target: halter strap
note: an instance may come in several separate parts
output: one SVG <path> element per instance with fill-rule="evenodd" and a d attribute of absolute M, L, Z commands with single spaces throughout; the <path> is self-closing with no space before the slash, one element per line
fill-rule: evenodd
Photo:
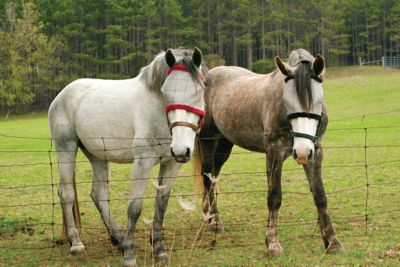
<path fill-rule="evenodd" d="M 296 113 L 288 114 L 287 117 L 289 121 L 294 118 L 304 117 L 318 120 L 318 124 L 315 136 L 303 133 L 297 132 L 292 131 L 291 124 L 290 125 L 290 132 L 293 137 L 305 138 L 313 142 L 316 148 L 317 146 L 317 142 L 318 138 L 317 134 L 319 131 L 319 127 L 320 129 L 322 115 L 315 114 L 311 113 L 300 112 Z"/>
<path fill-rule="evenodd" d="M 198 134 L 201 128 L 200 124 L 196 125 L 192 123 L 181 121 L 176 121 L 171 124 L 169 124 L 169 128 L 172 133 L 172 129 L 177 126 L 181 126 L 188 127 L 192 129 Z"/>
<path fill-rule="evenodd" d="M 176 70 L 178 71 L 189 72 L 188 68 L 186 66 L 179 64 L 173 66 L 167 70 L 167 76 L 170 75 L 171 72 Z"/>
<path fill-rule="evenodd" d="M 320 121 L 321 117 L 322 116 L 317 114 L 311 113 L 302 112 L 298 112 L 296 113 L 292 113 L 287 115 L 288 120 L 290 120 L 296 118 L 303 117 L 315 119 L 319 121 Z"/>
<path fill-rule="evenodd" d="M 317 143 L 316 142 L 318 138 L 319 137 L 303 133 L 295 132 L 291 131 L 292 136 L 294 137 L 298 137 L 307 139 L 311 140 L 313 143 Z"/>
<path fill-rule="evenodd" d="M 202 117 L 206 116 L 205 115 L 205 111 L 201 110 L 185 104 L 170 104 L 172 105 L 165 106 L 164 109 L 165 112 L 168 112 L 172 110 L 178 109 L 182 109 L 199 115 Z"/>

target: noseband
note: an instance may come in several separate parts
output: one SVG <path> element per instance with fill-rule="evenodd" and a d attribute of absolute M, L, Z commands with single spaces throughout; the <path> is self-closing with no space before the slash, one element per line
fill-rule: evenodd
<path fill-rule="evenodd" d="M 197 134 L 199 133 L 201 128 L 201 124 L 195 125 L 195 124 L 183 121 L 176 121 L 172 123 L 168 123 L 169 128 L 172 135 L 172 129 L 177 126 L 181 126 L 188 127 L 194 130 L 196 133 Z"/>
<path fill-rule="evenodd" d="M 318 124 L 316 132 L 317 134 L 319 131 L 321 119 L 321 115 L 314 114 L 310 113 L 298 112 L 300 113 L 293 113 L 288 115 L 287 117 L 289 121 L 292 119 L 302 117 L 310 118 L 318 120 Z M 312 141 L 315 145 L 318 139 L 318 137 L 316 134 L 315 136 L 303 133 L 293 131 L 290 123 L 290 132 L 293 138 L 294 137 L 298 137 L 307 139 L 311 141 Z"/>
<path fill-rule="evenodd" d="M 294 132 L 290 123 L 290 133 L 292 137 L 298 137 L 307 139 L 313 142 L 316 147 L 318 138 L 317 134 L 319 131 L 322 116 L 317 114 L 304 112 L 296 112 L 287 115 L 287 119 L 289 120 L 297 118 L 301 117 L 314 119 L 318 121 L 318 127 L 317 125 L 316 135 L 311 135 L 303 133 L 298 132 Z M 324 82 L 323 81 L 320 77 L 314 74 L 310 78 L 320 83 Z M 286 83 L 294 78 L 293 74 L 285 78 L 285 83 Z"/>

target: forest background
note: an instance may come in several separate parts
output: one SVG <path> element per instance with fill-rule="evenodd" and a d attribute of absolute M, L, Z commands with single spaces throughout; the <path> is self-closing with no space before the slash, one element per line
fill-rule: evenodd
<path fill-rule="evenodd" d="M 82 77 L 122 79 L 136 76 L 142 67 L 148 64 L 157 53 L 168 48 L 184 47 L 189 48 L 198 47 L 203 51 L 207 64 L 211 67 L 224 64 L 241 66 L 265 74 L 275 68 L 273 59 L 277 54 L 285 59 L 293 49 L 304 48 L 315 54 L 320 53 L 326 58 L 327 66 L 342 66 L 358 64 L 360 58 L 365 61 L 377 60 L 384 56 L 400 56 L 400 0 L 394 0 L 252 0 L 28 0 L 0 0 L 0 113 L 6 117 L 10 115 L 46 109 L 58 92 L 72 80 Z"/>

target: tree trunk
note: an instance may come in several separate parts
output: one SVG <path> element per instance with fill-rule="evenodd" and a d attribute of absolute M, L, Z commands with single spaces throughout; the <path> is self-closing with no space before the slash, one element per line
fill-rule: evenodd
<path fill-rule="evenodd" d="M 236 26 L 233 26 L 232 33 L 231 43 L 232 51 L 231 56 L 232 54 L 232 64 L 233 66 L 237 66 L 238 64 L 238 48 L 236 40 Z"/>
<path fill-rule="evenodd" d="M 261 10 L 261 45 L 262 59 L 264 60 L 266 59 L 265 42 L 265 29 L 264 12 L 265 12 L 264 7 L 264 0 L 261 0 L 262 5 Z"/>
<path fill-rule="evenodd" d="M 247 43 L 247 67 L 250 71 L 252 68 L 253 61 L 252 57 L 253 55 L 252 44 L 252 38 L 250 38 Z M 250 33 L 250 30 L 249 31 Z"/>
<path fill-rule="evenodd" d="M 9 120 L 8 119 L 11 113 L 10 108 L 7 108 L 7 111 L 5 116 L 5 120 Z"/>
<path fill-rule="evenodd" d="M 218 2 L 218 35 L 218 53 L 220 58 L 223 58 L 224 56 L 223 48 L 222 33 L 221 17 L 221 13 L 219 1 Z"/>

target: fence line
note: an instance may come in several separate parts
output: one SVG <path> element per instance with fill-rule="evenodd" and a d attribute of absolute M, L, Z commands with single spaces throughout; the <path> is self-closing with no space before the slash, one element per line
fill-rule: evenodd
<path fill-rule="evenodd" d="M 230 178 L 225 176 L 249 175 L 253 175 L 252 177 L 266 177 L 266 171 L 255 171 L 253 172 L 242 172 L 226 173 L 222 173 L 221 176 L 223 176 L 222 180 L 245 179 L 243 178 L 238 178 L 234 177 Z M 51 183 L 43 183 L 41 184 L 26 184 L 18 186 L 0 186 L 0 189 L 5 190 L 12 190 L 25 188 L 40 187 L 52 187 L 56 185 Z M 323 167 L 324 169 L 337 168 L 365 168 L 365 164 L 357 164 L 355 165 L 324 165 Z M 386 161 L 374 163 L 369 164 L 369 167 L 379 166 L 396 163 L 400 163 L 400 160 L 393 160 L 391 161 Z M 189 178 L 195 175 L 178 175 L 171 177 L 167 176 L 163 179 L 172 179 Z M 102 181 L 76 181 L 76 185 L 84 184 L 101 183 L 105 183 Z M 140 180 L 158 180 L 158 177 L 135 177 L 135 179 Z M 115 179 L 109 181 L 111 182 L 124 182 L 133 180 L 129 177 L 124 179 Z M 294 172 L 299 171 L 303 172 L 303 170 L 298 168 L 292 169 L 285 169 L 281 172 Z M 60 182 L 56 184 L 58 185 L 69 185 L 74 183 L 64 183 Z M 397 184 L 397 182 L 391 182 L 389 183 L 381 183 L 384 184 Z M 45 165 L 43 162 L 38 165 Z M 88 163 L 88 161 L 83 161 L 84 163 Z M 369 184 L 372 186 L 375 184 Z"/>
<path fill-rule="evenodd" d="M 166 137 L 80 137 L 81 140 L 102 140 L 102 141 L 110 139 L 115 140 L 153 140 L 159 142 L 154 145 L 160 145 L 159 140 L 166 140 L 170 141 L 172 137 L 168 136 Z M 344 118 L 329 120 L 331 122 L 343 121 L 361 117 L 361 121 L 368 117 L 380 116 L 400 112 L 400 109 L 396 109 L 392 110 L 384 111 L 382 112 L 368 113 L 356 115 L 344 117 Z M 21 136 L 19 136 L 5 134 L 0 132 L 0 137 L 9 138 L 23 139 L 42 140 L 56 140 L 56 138 L 46 137 Z M 326 132 L 332 131 L 343 130 L 363 130 L 365 127 L 347 127 L 345 128 L 327 128 Z M 384 126 L 371 126 L 367 128 L 372 129 L 381 128 L 379 129 L 388 128 L 400 128 L 400 125 L 388 125 Z M 274 130 L 270 130 L 264 133 L 265 134 L 276 132 L 283 130 L 288 130 L 290 127 L 281 127 Z M 215 139 L 215 136 L 210 138 L 201 138 L 204 140 L 211 139 Z M 164 143 L 160 144 L 163 145 Z"/>
<path fill-rule="evenodd" d="M 368 231 L 372 216 L 390 215 L 400 212 L 400 208 L 387 209 L 385 205 L 379 206 L 386 209 L 382 211 L 370 211 L 371 207 L 377 210 L 377 206 L 371 206 L 371 187 L 395 185 L 400 183 L 395 181 L 375 183 L 370 181 L 370 171 L 375 167 L 385 166 L 400 162 L 398 159 L 388 160 L 377 162 L 368 161 L 369 150 L 377 148 L 393 148 L 400 147 L 400 144 L 391 144 L 369 145 L 368 134 L 373 130 L 379 129 L 400 128 L 400 125 L 386 125 L 373 127 L 353 127 L 330 129 L 332 131 L 344 131 L 363 130 L 363 145 L 337 146 L 327 146 L 326 149 L 362 149 L 363 157 L 359 164 L 335 165 L 323 166 L 323 169 L 336 168 L 364 168 L 365 184 L 329 191 L 325 194 L 335 194 L 344 193 L 365 188 L 365 200 L 363 214 L 342 217 L 335 217 L 334 221 L 339 224 L 354 222 L 363 223 L 363 226 L 357 225 L 347 226 L 352 229 L 364 227 L 364 234 L 359 237 L 373 237 L 380 234 Z M 55 222 L 55 204 L 59 205 L 55 195 L 55 188 L 54 165 L 63 164 L 69 164 L 74 162 L 61 162 L 53 160 L 53 143 L 51 138 L 32 138 L 25 136 L 12 136 L 0 134 L 4 138 L 19 138 L 51 141 L 49 150 L 0 150 L 0 153 L 47 153 L 48 161 L 44 162 L 17 164 L 0 164 L 0 168 L 30 167 L 49 165 L 50 183 L 46 183 L 15 186 L 0 186 L 0 190 L 13 190 L 43 186 L 50 187 L 51 193 L 51 201 L 45 202 L 4 205 L 0 205 L 1 209 L 34 206 L 51 205 L 51 222 L 35 222 L 31 225 L 51 225 L 52 244 L 48 246 L 32 247 L 0 246 L 0 249 L 16 249 L 49 250 L 51 255 L 42 260 L 26 262 L 15 261 L 19 264 L 32 264 L 44 262 L 75 262 L 76 260 L 60 258 L 54 255 L 57 248 L 56 243 L 55 227 L 63 225 Z M 225 225 L 230 227 L 229 232 L 254 231 L 266 228 L 266 219 L 254 220 L 249 223 L 246 219 L 239 219 Z M 163 231 L 168 235 L 175 237 L 188 235 L 194 230 L 203 235 L 203 225 L 199 227 L 180 227 L 170 228 L 166 227 Z M 279 217 L 281 227 L 295 227 L 316 224 L 315 219 L 302 220 Z M 265 177 L 265 171 L 250 171 L 245 172 L 222 173 L 223 180 L 244 180 L 235 176 L 248 175 Z M 245 190 L 218 192 L 217 197 L 227 195 L 268 194 L 267 188 L 260 190 Z M 254 246 L 262 242 L 254 242 L 236 244 L 225 247 L 233 249 Z M 185 198 L 202 196 L 204 193 L 192 193 L 188 194 L 172 194 L 170 198 Z M 192 257 L 193 247 L 198 242 L 194 239 L 192 247 L 185 248 L 174 247 L 172 251 L 184 250 L 190 252 L 188 257 Z M 126 201 L 132 199 L 128 197 L 109 198 L 98 201 Z M 303 195 L 311 195 L 307 192 L 293 191 L 283 191 L 282 194 Z M 88 138 L 102 140 L 103 148 L 99 151 L 112 151 L 112 149 L 107 149 L 106 138 Z M 107 233 L 105 227 L 82 226 L 82 229 L 95 230 L 103 230 Z M 100 259 L 111 257 L 116 257 L 114 253 L 105 253 L 97 258 Z M 148 233 L 148 229 L 139 229 L 142 235 L 137 235 L 138 239 L 143 238 Z M 302 236 L 303 239 L 317 239 L 322 237 L 315 235 Z M 192 175 L 179 175 L 175 177 L 164 177 L 174 179 L 192 177 Z M 232 155 L 245 155 L 253 153 L 245 150 L 245 152 L 233 152 Z M 94 181 L 77 181 L 76 185 L 92 183 Z M 139 177 L 135 179 L 144 179 L 159 180 L 155 177 Z M 112 180 L 114 182 L 128 181 L 132 178 Z M 140 199 L 155 199 L 157 196 L 145 196 Z M 249 217 L 254 217 L 262 213 L 248 213 Z M 93 203 L 89 200 L 81 200 L 76 203 Z M 77 259 L 87 261 L 94 260 L 90 255 L 85 259 Z M 287 169 L 283 172 L 301 171 L 298 169 Z M 295 238 L 286 238 L 279 241 L 288 242 Z M 108 244 L 112 244 L 110 238 L 107 234 Z M 381 225 L 383 227 L 394 228 L 390 225 Z M 144 139 L 161 140 L 153 137 Z M 76 161 L 76 163 L 88 163 L 85 161 Z M 140 254 L 146 250 L 137 249 Z M 342 232 L 350 232 L 354 230 L 342 230 Z M 196 249 L 202 244 L 200 239 Z M 390 222 L 389 218 L 380 221 Z M 248 226 L 252 224 L 250 229 L 242 227 Z M 351 233 L 348 238 L 355 238 Z M 131 138 L 115 138 L 119 139 L 133 139 Z M 129 147 L 120 149 L 133 149 Z M 266 211 L 261 214 L 266 216 Z M 341 234 L 341 238 L 347 237 Z M 259 223 L 263 225 L 254 226 Z M 159 143 L 155 145 L 165 145 Z"/>
<path fill-rule="evenodd" d="M 396 68 L 400 68 L 400 57 L 398 56 L 391 56 L 393 57 L 387 56 L 382 56 L 381 59 L 368 61 L 363 60 L 362 57 L 359 57 L 359 66 L 361 67 L 364 65 L 376 65 L 384 67 Z"/>

